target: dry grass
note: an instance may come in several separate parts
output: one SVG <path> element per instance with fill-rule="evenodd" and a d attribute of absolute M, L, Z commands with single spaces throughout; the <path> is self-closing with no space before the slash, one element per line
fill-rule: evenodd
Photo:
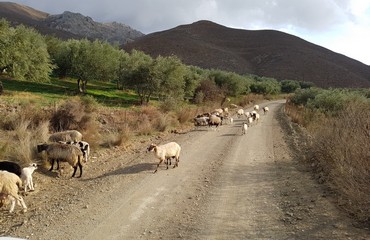
<path fill-rule="evenodd" d="M 338 198 L 338 204 L 358 220 L 362 222 L 370 222 L 370 185 L 368 184 L 370 177 L 370 107 L 369 103 L 359 102 L 347 103 L 343 110 L 333 117 L 327 117 L 321 113 L 295 106 L 291 104 L 286 104 L 286 111 L 293 121 L 305 126 L 313 136 L 312 145 L 308 154 L 311 155 L 306 159 L 311 159 L 313 165 L 316 166 L 316 171 L 320 172 L 320 176 L 324 176 L 324 180 L 336 191 Z"/>

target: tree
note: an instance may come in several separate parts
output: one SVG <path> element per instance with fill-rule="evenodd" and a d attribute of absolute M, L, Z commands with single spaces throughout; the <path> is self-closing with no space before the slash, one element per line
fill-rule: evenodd
<path fill-rule="evenodd" d="M 264 94 L 264 95 L 269 94 L 277 94 L 281 92 L 281 88 L 279 83 L 276 79 L 268 78 L 259 78 L 256 82 L 251 85 L 250 88 L 253 93 Z"/>
<path fill-rule="evenodd" d="M 160 85 L 160 80 L 157 78 L 153 78 L 151 71 L 154 63 L 152 58 L 141 51 L 133 50 L 130 55 L 130 57 L 126 59 L 126 64 L 122 64 L 119 71 L 119 81 L 122 82 L 122 85 L 128 88 L 133 89 L 137 92 L 140 100 L 140 104 L 145 104 L 149 103 L 150 97 L 159 89 Z"/>
<path fill-rule="evenodd" d="M 83 40 L 70 40 L 69 45 L 71 53 L 71 62 L 72 66 L 70 75 L 71 75 L 77 78 L 78 89 L 80 93 L 86 93 L 87 81 L 91 80 L 107 81 L 119 78 L 118 77 L 118 72 L 120 56 L 120 51 L 109 44 L 98 40 L 91 42 L 85 39 Z"/>
<path fill-rule="evenodd" d="M 9 24 L 4 20 L 0 20 L 0 50 L 1 54 L 0 67 L 0 71 L 6 71 L 9 76 L 23 80 L 27 80 L 37 82 L 44 82 L 49 80 L 49 75 L 53 68 L 52 64 L 50 62 L 50 57 L 47 51 L 47 46 L 43 36 L 38 33 L 33 29 L 21 25 L 15 28 L 9 27 Z"/>
<path fill-rule="evenodd" d="M 292 80 L 284 80 L 280 82 L 281 86 L 281 92 L 286 93 L 292 93 L 296 90 L 300 88 L 300 86 L 299 82 Z"/>

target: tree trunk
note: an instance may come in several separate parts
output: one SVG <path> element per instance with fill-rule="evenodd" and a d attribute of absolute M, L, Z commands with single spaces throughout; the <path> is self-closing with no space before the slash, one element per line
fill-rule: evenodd
<path fill-rule="evenodd" d="M 3 85 L 1 81 L 0 82 L 0 95 L 4 94 L 3 93 L 3 89 L 4 91 L 3 86 Z"/>

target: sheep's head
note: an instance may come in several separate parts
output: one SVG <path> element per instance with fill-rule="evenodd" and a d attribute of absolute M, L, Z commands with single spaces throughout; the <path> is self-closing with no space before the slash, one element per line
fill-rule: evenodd
<path fill-rule="evenodd" d="M 43 144 L 37 145 L 38 154 L 39 153 L 47 149 L 48 148 L 48 144 L 44 143 L 46 144 Z"/>
<path fill-rule="evenodd" d="M 33 167 L 35 168 L 33 169 L 37 169 L 37 164 L 36 163 L 32 163 L 28 166 Z"/>
<path fill-rule="evenodd" d="M 157 146 L 158 145 L 156 145 L 152 143 L 152 145 L 151 143 L 147 149 L 148 153 L 149 152 L 155 151 L 155 150 Z"/>

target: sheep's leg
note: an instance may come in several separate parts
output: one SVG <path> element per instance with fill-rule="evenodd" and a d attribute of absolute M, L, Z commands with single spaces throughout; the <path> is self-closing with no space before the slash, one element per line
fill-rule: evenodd
<path fill-rule="evenodd" d="M 23 212 L 27 212 L 27 207 L 22 197 L 20 195 L 18 198 L 18 203 L 20 203 L 23 209 Z"/>
<path fill-rule="evenodd" d="M 8 196 L 11 201 L 11 206 L 9 212 L 10 213 L 12 213 L 14 210 L 16 202 L 16 199 L 12 196 L 8 195 Z"/>
<path fill-rule="evenodd" d="M 82 177 L 82 165 L 80 161 L 78 161 L 78 165 L 80 172 L 79 178 Z"/>
<path fill-rule="evenodd" d="M 73 178 L 74 177 L 77 170 L 77 166 L 72 167 L 74 168 L 74 171 L 71 178 Z"/>
<path fill-rule="evenodd" d="M 153 173 L 156 173 L 159 167 L 159 166 L 163 161 L 163 159 L 160 159 L 159 164 L 158 162 L 157 167 Z"/>
<path fill-rule="evenodd" d="M 51 168 L 48 170 L 51 171 L 53 170 L 54 162 L 56 160 L 52 159 L 51 160 Z"/>

